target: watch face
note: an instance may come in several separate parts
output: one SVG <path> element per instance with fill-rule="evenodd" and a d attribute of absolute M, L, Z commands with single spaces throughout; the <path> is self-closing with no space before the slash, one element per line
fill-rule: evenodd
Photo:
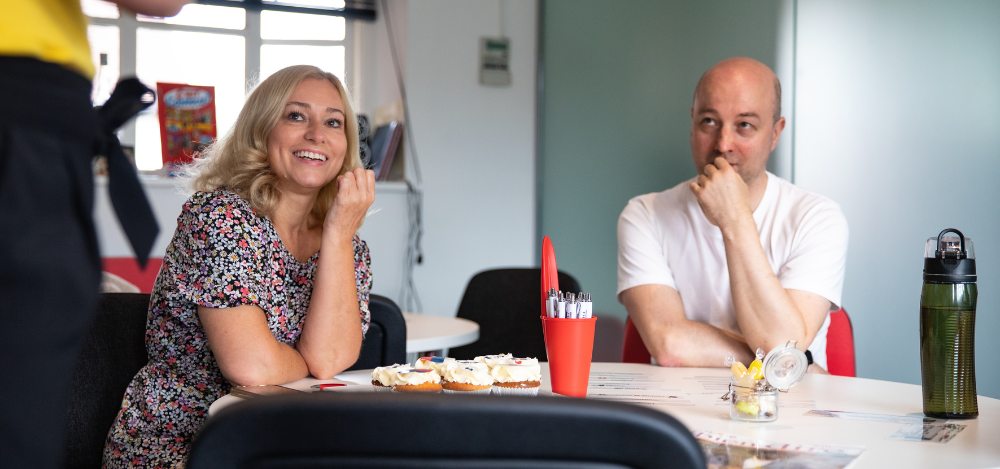
<path fill-rule="evenodd" d="M 791 344 L 778 347 L 769 352 L 765 358 L 763 364 L 765 380 L 773 387 L 782 390 L 786 390 L 795 385 L 803 376 L 808 366 L 808 362 L 804 352 L 800 351 Z"/>

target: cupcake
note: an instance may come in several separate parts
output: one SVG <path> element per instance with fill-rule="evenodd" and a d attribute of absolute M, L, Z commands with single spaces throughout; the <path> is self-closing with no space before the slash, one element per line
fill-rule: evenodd
<path fill-rule="evenodd" d="M 434 369 L 439 375 L 443 376 L 446 368 L 456 363 L 456 359 L 443 357 L 431 356 L 425 356 L 417 359 L 414 364 L 415 368 L 424 369 Z"/>
<path fill-rule="evenodd" d="M 494 380 L 493 387 L 493 392 L 500 395 L 537 395 L 541 382 L 540 367 L 537 358 L 513 358 L 509 362 L 499 363 L 490 369 L 490 374 Z"/>
<path fill-rule="evenodd" d="M 513 359 L 512 354 L 508 353 L 506 354 L 502 354 L 488 355 L 475 357 L 475 361 L 484 363 L 490 368 L 492 368 L 498 364 L 510 362 Z"/>
<path fill-rule="evenodd" d="M 425 392 L 436 393 L 442 391 L 441 377 L 435 370 L 429 369 L 409 369 L 411 370 L 399 373 L 396 381 L 392 388 L 393 391 L 400 392 Z"/>
<path fill-rule="evenodd" d="M 376 391 L 390 391 L 392 387 L 398 380 L 399 373 L 408 371 L 412 368 L 407 364 L 394 364 L 390 366 L 376 367 L 372 372 L 372 378 L 371 383 Z"/>
<path fill-rule="evenodd" d="M 483 363 L 470 360 L 460 360 L 445 369 L 445 373 L 442 380 L 442 387 L 445 393 L 464 393 L 489 394 L 493 383 L 493 379 L 490 374 L 487 366 Z"/>

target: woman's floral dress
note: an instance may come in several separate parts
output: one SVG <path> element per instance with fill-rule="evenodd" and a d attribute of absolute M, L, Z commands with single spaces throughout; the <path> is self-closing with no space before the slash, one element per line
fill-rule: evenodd
<path fill-rule="evenodd" d="M 126 391 L 119 414 L 109 432 L 104 452 L 105 467 L 133 467 L 137 468 L 182 467 L 186 461 L 193 437 L 204 423 L 210 403 L 230 392 L 231 385 L 223 376 L 211 352 L 197 314 L 197 306 L 221 308 L 252 304 L 264 310 L 271 333 L 277 340 L 293 346 L 298 342 L 310 300 L 319 252 L 303 263 L 296 260 L 286 248 L 269 219 L 257 214 L 244 199 L 226 189 L 208 193 L 196 193 L 184 204 L 173 239 L 169 245 L 150 300 L 145 340 L 149 361 L 135 376 Z M 371 284 L 370 257 L 366 243 L 354 236 L 354 257 L 356 281 L 363 333 L 367 331 L 370 319 L 368 301 Z"/>

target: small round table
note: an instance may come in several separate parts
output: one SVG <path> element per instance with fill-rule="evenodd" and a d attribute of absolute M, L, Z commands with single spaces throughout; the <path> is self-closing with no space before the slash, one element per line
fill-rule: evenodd
<path fill-rule="evenodd" d="M 479 324 L 469 320 L 455 317 L 436 316 L 410 312 L 403 312 L 403 314 L 407 329 L 406 353 L 413 354 L 429 351 L 437 351 L 468 344 L 476 341 L 479 337 Z"/>

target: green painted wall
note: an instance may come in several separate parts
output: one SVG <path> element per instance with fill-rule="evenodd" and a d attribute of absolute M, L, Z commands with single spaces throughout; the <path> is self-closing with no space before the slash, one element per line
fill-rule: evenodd
<path fill-rule="evenodd" d="M 616 219 L 630 197 L 670 187 L 694 175 L 688 143 L 689 113 L 694 86 L 703 71 L 721 59 L 736 55 L 749 55 L 776 67 L 783 1 L 633 1 L 609 3 L 590 0 L 544 0 L 543 6 L 541 58 L 544 88 L 540 97 L 541 121 L 539 167 L 540 189 L 540 233 L 552 237 L 560 269 L 572 273 L 594 297 L 596 313 L 626 316 L 616 297 Z"/>
<path fill-rule="evenodd" d="M 843 300 L 854 321 L 858 371 L 864 377 L 919 384 L 918 307 L 923 241 L 946 226 L 957 226 L 975 240 L 980 290 L 977 318 L 977 385 L 980 395 L 1000 397 L 1000 373 L 985 364 L 1000 353 L 1000 341 L 990 340 L 1000 324 L 997 304 L 1000 227 L 996 214 L 1000 169 L 998 122 L 1000 70 L 1000 5 L 995 1 L 882 0 L 632 1 L 614 3 L 614 11 L 595 1 L 543 0 L 541 61 L 545 88 L 540 96 L 540 233 L 553 236 L 560 267 L 574 274 L 594 296 L 596 313 L 624 316 L 624 308 L 616 301 L 616 219 L 627 200 L 637 194 L 665 189 L 693 175 L 687 140 L 691 94 L 700 72 L 723 57 L 748 54 L 774 66 L 784 86 L 783 113 L 789 121 L 769 169 L 805 188 L 831 197 L 843 206 L 851 232 Z"/>

